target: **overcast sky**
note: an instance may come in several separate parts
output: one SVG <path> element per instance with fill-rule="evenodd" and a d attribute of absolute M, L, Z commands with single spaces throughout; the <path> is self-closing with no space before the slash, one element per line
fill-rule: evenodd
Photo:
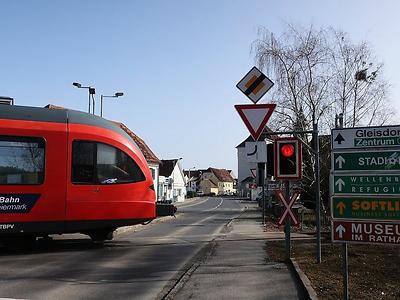
<path fill-rule="evenodd" d="M 251 44 L 257 37 L 257 27 L 262 26 L 278 34 L 290 23 L 306 26 L 331 26 L 346 31 L 354 41 L 368 40 L 378 58 L 385 63 L 385 76 L 391 84 L 390 98 L 393 106 L 400 110 L 400 63 L 399 59 L 400 33 L 400 1 L 243 1 L 204 1 L 117 1 L 21 1 L 0 0 L 1 21 L 0 95 L 14 97 L 18 105 L 43 106 L 50 103 L 87 112 L 87 91 L 72 86 L 73 81 L 96 87 L 98 105 L 101 94 L 110 95 L 120 91 L 126 95 L 116 101 L 111 98 L 105 101 L 104 117 L 122 122 L 144 139 L 160 159 L 181 158 L 184 168 L 206 168 L 210 166 L 237 170 L 236 146 L 249 134 L 234 109 L 234 104 L 248 104 L 252 103 L 234 86 L 255 63 L 250 51 Z M 269 102 L 267 95 L 262 102 Z"/>

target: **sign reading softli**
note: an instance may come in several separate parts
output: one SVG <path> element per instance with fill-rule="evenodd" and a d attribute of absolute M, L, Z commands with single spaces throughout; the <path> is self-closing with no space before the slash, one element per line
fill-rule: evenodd
<path fill-rule="evenodd" d="M 332 202 L 333 218 L 350 219 L 368 219 L 389 220 L 393 220 L 395 221 L 400 220 L 400 198 L 395 198 L 367 197 L 369 198 L 363 197 L 356 198 L 352 197 L 333 197 Z"/>

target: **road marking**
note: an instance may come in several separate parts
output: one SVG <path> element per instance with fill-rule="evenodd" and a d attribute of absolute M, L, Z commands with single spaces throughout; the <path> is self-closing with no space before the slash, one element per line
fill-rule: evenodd
<path fill-rule="evenodd" d="M 202 204 L 203 203 L 208 201 L 209 200 L 208 196 L 206 199 L 200 202 L 194 203 L 195 204 L 184 205 L 176 206 L 179 208 L 177 209 L 182 208 L 190 207 Z"/>
<path fill-rule="evenodd" d="M 218 208 L 222 205 L 224 199 L 221 198 L 221 202 L 215 207 L 211 209 L 205 210 L 205 212 L 212 211 Z"/>

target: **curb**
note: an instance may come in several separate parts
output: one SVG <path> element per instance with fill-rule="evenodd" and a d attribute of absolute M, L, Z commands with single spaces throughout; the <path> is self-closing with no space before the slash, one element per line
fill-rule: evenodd
<path fill-rule="evenodd" d="M 297 262 L 292 258 L 290 258 L 289 263 L 289 265 L 293 268 L 295 275 L 296 276 L 308 299 L 314 300 L 318 300 L 318 296 L 313 288 L 309 279 L 305 274 L 300 268 Z"/>

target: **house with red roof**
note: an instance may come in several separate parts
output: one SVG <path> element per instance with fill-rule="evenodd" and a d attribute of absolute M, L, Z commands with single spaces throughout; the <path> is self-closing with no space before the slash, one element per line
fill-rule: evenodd
<path fill-rule="evenodd" d="M 204 194 L 228 195 L 236 194 L 235 184 L 235 180 L 232 175 L 230 171 L 226 169 L 221 169 L 209 167 L 206 171 L 202 173 L 201 178 L 200 187 Z"/>

